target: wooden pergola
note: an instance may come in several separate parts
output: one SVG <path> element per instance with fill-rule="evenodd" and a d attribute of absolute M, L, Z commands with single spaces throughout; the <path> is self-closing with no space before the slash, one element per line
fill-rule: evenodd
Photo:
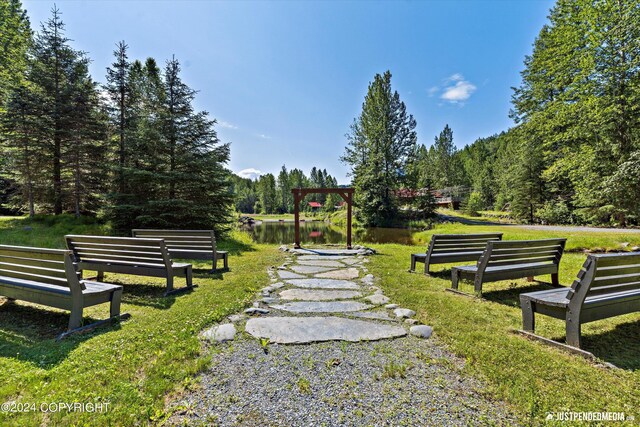
<path fill-rule="evenodd" d="M 347 205 L 347 248 L 352 249 L 352 242 L 351 238 L 352 232 L 352 208 L 354 188 L 297 188 L 291 190 L 294 198 L 295 233 L 294 249 L 300 248 L 300 235 L 299 212 L 299 204 L 307 194 L 338 194 L 343 198 Z"/>

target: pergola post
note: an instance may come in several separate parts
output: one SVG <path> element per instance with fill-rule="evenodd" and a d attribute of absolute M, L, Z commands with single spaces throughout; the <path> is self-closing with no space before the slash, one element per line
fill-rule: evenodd
<path fill-rule="evenodd" d="M 299 211 L 300 196 L 300 192 L 295 189 L 291 191 L 293 191 L 294 201 L 294 210 L 295 232 L 295 237 L 294 248 L 299 250 L 300 246 Z"/>
<path fill-rule="evenodd" d="M 292 190 L 294 201 L 294 217 L 295 225 L 294 248 L 297 249 L 301 248 L 300 241 L 299 206 L 300 203 L 306 195 L 315 193 L 326 194 L 332 193 L 340 195 L 343 198 L 347 205 L 347 249 L 352 249 L 352 207 L 354 188 L 297 188 Z"/>

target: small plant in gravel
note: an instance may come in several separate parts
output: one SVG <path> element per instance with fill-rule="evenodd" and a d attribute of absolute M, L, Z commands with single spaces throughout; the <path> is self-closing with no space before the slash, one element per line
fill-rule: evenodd
<path fill-rule="evenodd" d="M 408 368 L 408 364 L 400 364 L 392 361 L 384 366 L 382 377 L 387 378 L 395 379 L 397 377 L 402 378 L 406 378 L 406 372 Z"/>
<path fill-rule="evenodd" d="M 310 394 L 311 392 L 311 388 L 309 380 L 303 377 L 300 377 L 297 382 L 298 387 L 301 393 L 306 394 Z"/>
<path fill-rule="evenodd" d="M 311 370 L 314 368 L 315 363 L 312 355 L 305 355 L 307 356 L 303 356 L 303 362 L 304 366 Z"/>
<path fill-rule="evenodd" d="M 261 346 L 264 353 L 267 354 L 269 353 L 269 345 L 270 339 L 268 338 L 261 338 L 260 341 Z"/>
<path fill-rule="evenodd" d="M 341 360 L 337 358 L 332 358 L 327 360 L 326 359 L 325 365 L 327 368 L 328 369 L 338 366 L 341 364 Z"/>
<path fill-rule="evenodd" d="M 341 341 L 340 344 L 340 348 L 343 353 L 346 353 L 347 351 L 348 343 L 345 341 Z"/>

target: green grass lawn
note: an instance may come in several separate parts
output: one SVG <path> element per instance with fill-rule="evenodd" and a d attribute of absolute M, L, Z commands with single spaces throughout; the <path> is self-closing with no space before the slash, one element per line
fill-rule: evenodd
<path fill-rule="evenodd" d="M 8 304 L 0 297 L 0 402 L 15 402 L 37 405 L 53 402 L 109 402 L 108 413 L 68 412 L 44 413 L 40 411 L 17 413 L 0 412 L 0 425 L 32 426 L 37 425 L 156 425 L 169 415 L 164 412 L 167 397 L 192 385 L 196 374 L 209 364 L 197 334 L 208 326 L 241 309 L 252 301 L 255 291 L 268 283 L 267 266 L 281 264 L 282 257 L 275 247 L 256 245 L 243 233 L 235 233 L 219 246 L 230 251 L 230 271 L 209 275 L 210 262 L 194 262 L 194 291 L 163 298 L 164 280 L 135 276 L 106 274 L 106 281 L 122 284 L 124 288 L 122 311 L 132 314 L 130 319 L 112 327 L 103 327 L 91 333 L 73 336 L 58 343 L 54 338 L 67 327 L 68 312 L 19 302 Z M 44 218 L 37 221 L 8 218 L 0 218 L 0 243 L 64 248 L 62 237 L 65 233 L 106 234 L 109 228 L 92 221 L 64 217 L 57 219 Z M 85 317 L 98 319 L 108 317 L 108 305 L 86 309 Z M 184 283 L 177 278 L 176 287 Z"/>
<path fill-rule="evenodd" d="M 411 253 L 425 251 L 416 247 L 399 245 L 373 245 L 379 254 L 371 257 L 370 272 L 382 278 L 381 286 L 394 303 L 416 310 L 419 321 L 433 326 L 438 339 L 446 344 L 454 353 L 467 361 L 465 369 L 472 375 L 485 379 L 490 387 L 485 392 L 493 398 L 505 400 L 534 425 L 547 424 L 544 420 L 548 412 L 573 411 L 621 411 L 640 420 L 640 314 L 636 313 L 583 325 L 583 347 L 601 359 L 620 367 L 615 369 L 599 366 L 578 356 L 527 339 L 513 333 L 512 329 L 520 329 L 522 321 L 518 295 L 522 292 L 549 288 L 544 283 L 528 283 L 525 279 L 484 284 L 483 300 L 454 294 L 444 290 L 451 286 L 450 265 L 434 265 L 431 277 L 407 272 Z M 432 233 L 469 233 L 502 230 L 506 239 L 529 239 L 551 237 L 568 237 L 567 247 L 574 252 L 566 253 L 561 261 L 560 280 L 563 285 L 571 285 L 586 256 L 576 251 L 585 248 L 619 248 L 622 242 L 640 243 L 640 237 L 610 233 L 563 233 L 523 230 L 503 227 L 469 226 L 447 224 L 421 234 L 422 240 L 427 241 Z M 536 316 L 536 332 L 545 337 L 564 342 L 564 322 L 543 316 Z M 473 284 L 463 283 L 460 290 L 473 294 Z M 550 282 L 550 276 L 541 276 L 540 280 Z"/>

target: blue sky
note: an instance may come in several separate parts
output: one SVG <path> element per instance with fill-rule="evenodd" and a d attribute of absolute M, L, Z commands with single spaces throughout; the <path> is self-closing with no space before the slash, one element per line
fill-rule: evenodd
<path fill-rule="evenodd" d="M 304 169 L 307 174 L 312 166 L 325 168 L 343 184 L 349 183 L 348 168 L 338 160 L 346 144 L 345 134 L 360 111 L 367 87 L 374 75 L 388 69 L 393 73 L 392 84 L 416 119 L 419 142 L 429 146 L 447 123 L 454 131 L 454 141 L 458 147 L 509 128 L 513 123 L 508 117 L 512 86 L 519 85 L 524 56 L 531 53 L 532 44 L 554 3 L 548 0 L 339 2 L 283 1 L 63 1 L 56 1 L 74 48 L 85 50 L 93 61 L 90 69 L 94 79 L 103 82 L 106 68 L 113 60 L 112 53 L 117 42 L 125 39 L 132 59 L 156 58 L 161 65 L 174 54 L 182 63 L 184 81 L 199 91 L 195 107 L 209 111 L 218 121 L 217 131 L 222 141 L 232 143 L 230 169 L 250 176 L 252 170 L 277 173 L 282 165 Z M 34 28 L 49 17 L 53 1 L 22 0 Z"/>

